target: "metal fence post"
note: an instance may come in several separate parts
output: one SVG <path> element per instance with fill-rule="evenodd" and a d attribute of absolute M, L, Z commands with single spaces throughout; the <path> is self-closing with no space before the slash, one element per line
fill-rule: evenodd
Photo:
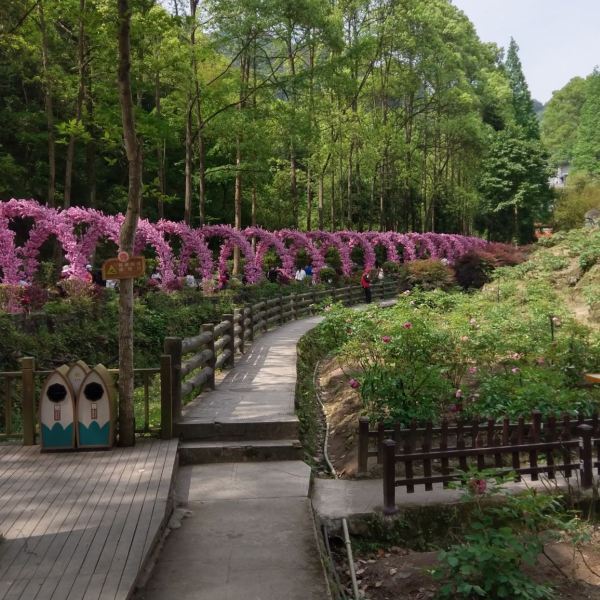
<path fill-rule="evenodd" d="M 397 511 L 395 500 L 395 456 L 396 442 L 390 439 L 386 439 L 383 443 L 383 485 L 384 503 L 383 510 L 384 514 L 389 515 L 396 513 Z"/>
<path fill-rule="evenodd" d="M 173 436 L 173 416 L 172 393 L 172 387 L 171 376 L 172 372 L 171 365 L 171 356 L 168 354 L 162 354 L 160 361 L 161 404 L 161 439 L 171 439 Z"/>
<path fill-rule="evenodd" d="M 363 475 L 367 474 L 368 470 L 368 458 L 369 436 L 369 419 L 366 417 L 359 417 L 358 463 L 358 474 Z"/>
<path fill-rule="evenodd" d="M 593 428 L 589 425 L 584 424 L 577 427 L 577 429 L 581 435 L 581 484 L 583 488 L 591 488 L 593 485 L 593 455 L 592 440 Z"/>
<path fill-rule="evenodd" d="M 35 401 L 34 397 L 35 393 L 34 373 L 35 369 L 35 359 L 31 357 L 25 357 L 21 359 L 22 379 L 22 408 L 23 430 L 23 445 L 30 446 L 35 444 Z"/>
<path fill-rule="evenodd" d="M 229 368 L 233 368 L 235 363 L 235 347 L 234 318 L 234 314 L 223 314 L 223 320 L 229 321 L 229 334 L 230 340 L 226 347 L 230 351 L 230 355 L 228 359 L 224 365 Z"/>
<path fill-rule="evenodd" d="M 182 402 L 181 393 L 181 371 L 182 349 L 182 342 L 181 338 L 171 337 L 167 337 L 164 341 L 164 353 L 169 355 L 171 359 L 171 386 L 172 416 L 174 420 L 178 419 L 181 415 Z"/>
<path fill-rule="evenodd" d="M 211 389 L 215 390 L 215 368 L 216 360 L 214 344 L 214 324 L 203 324 L 201 327 L 202 332 L 209 332 L 211 335 L 211 339 L 206 345 L 208 350 L 210 350 L 212 354 L 212 358 L 208 361 L 207 365 L 212 369 L 212 373 L 207 382 Z"/>

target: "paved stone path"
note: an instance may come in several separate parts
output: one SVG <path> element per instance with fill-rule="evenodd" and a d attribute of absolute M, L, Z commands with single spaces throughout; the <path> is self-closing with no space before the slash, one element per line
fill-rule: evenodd
<path fill-rule="evenodd" d="M 139 598 L 149 600 L 326 600 L 329 595 L 316 540 L 311 503 L 309 499 L 310 468 L 300 460 L 266 462 L 201 464 L 182 467 L 178 475 L 177 504 L 191 512 L 166 540 L 152 574 Z M 259 338 L 214 391 L 202 396 L 186 408 L 184 421 L 203 435 L 216 423 L 243 428 L 249 425 L 277 434 L 277 427 L 297 426 L 294 405 L 296 374 L 296 346 L 298 339 L 318 322 L 318 317 L 289 323 Z"/>

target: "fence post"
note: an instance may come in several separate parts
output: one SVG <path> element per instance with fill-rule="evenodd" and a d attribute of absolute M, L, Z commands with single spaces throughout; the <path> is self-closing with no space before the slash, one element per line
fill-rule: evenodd
<path fill-rule="evenodd" d="M 212 369 L 212 373 L 207 382 L 211 389 L 215 390 L 215 368 L 216 360 L 214 344 L 214 324 L 210 323 L 211 324 L 203 324 L 201 327 L 202 332 L 210 332 L 211 336 L 210 340 L 207 344 L 207 349 L 211 351 L 212 357 L 208 362 L 208 366 Z"/>
<path fill-rule="evenodd" d="M 181 371 L 182 349 L 182 342 L 181 338 L 171 337 L 167 337 L 164 341 L 164 353 L 169 355 L 171 360 L 171 392 L 172 414 L 173 420 L 177 420 L 181 415 Z"/>
<path fill-rule="evenodd" d="M 285 296 L 281 295 L 279 297 L 279 320 L 281 326 L 285 321 Z"/>
<path fill-rule="evenodd" d="M 385 425 L 383 422 L 379 422 L 377 426 L 377 453 L 378 451 L 377 460 L 377 464 L 382 464 L 383 460 L 383 455 L 384 451 L 383 448 L 383 444 L 385 437 Z"/>
<path fill-rule="evenodd" d="M 368 458 L 369 436 L 369 421 L 368 417 L 359 417 L 358 463 L 358 474 L 361 475 L 367 474 L 368 470 Z"/>
<path fill-rule="evenodd" d="M 593 459 L 592 440 L 593 428 L 589 425 L 584 424 L 577 427 L 577 429 L 580 433 L 582 438 L 580 443 L 582 464 L 581 469 L 581 484 L 583 488 L 590 488 L 593 484 Z"/>
<path fill-rule="evenodd" d="M 244 307 L 244 321 L 246 318 L 246 310 L 250 311 L 248 312 L 248 318 L 250 322 L 248 340 L 250 343 L 254 341 L 254 330 L 253 313 L 252 304 L 245 304 Z"/>
<path fill-rule="evenodd" d="M 386 439 L 383 443 L 383 484 L 384 502 L 383 511 L 385 515 L 391 515 L 397 512 L 395 500 L 395 456 L 396 442 L 390 439 Z"/>
<path fill-rule="evenodd" d="M 173 416 L 171 371 L 171 355 L 162 353 L 160 361 L 160 374 L 161 396 L 161 439 L 171 439 L 173 436 Z"/>
<path fill-rule="evenodd" d="M 234 342 L 235 344 L 234 333 L 234 314 L 224 314 L 223 319 L 229 322 L 229 326 L 230 340 L 226 347 L 230 352 L 230 356 L 224 365 L 229 368 L 233 368 L 235 363 L 235 356 L 234 358 L 235 351 Z"/>
<path fill-rule="evenodd" d="M 31 357 L 25 357 L 21 359 L 22 377 L 22 408 L 23 430 L 23 445 L 28 446 L 35 445 L 35 409 L 34 411 L 35 402 L 34 398 L 35 392 L 34 378 L 35 364 L 35 359 Z"/>
<path fill-rule="evenodd" d="M 239 350 L 242 355 L 244 352 L 244 337 L 245 333 L 244 318 L 245 320 L 244 313 L 244 309 L 243 307 L 234 310 L 240 315 L 240 329 L 241 327 L 240 336 L 240 343 Z"/>

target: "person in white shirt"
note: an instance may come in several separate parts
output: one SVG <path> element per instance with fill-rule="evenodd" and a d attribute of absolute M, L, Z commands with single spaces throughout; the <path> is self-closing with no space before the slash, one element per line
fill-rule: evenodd
<path fill-rule="evenodd" d="M 306 273 L 304 269 L 300 267 L 300 268 L 297 269 L 295 275 L 295 280 L 300 282 L 304 280 L 306 276 Z"/>

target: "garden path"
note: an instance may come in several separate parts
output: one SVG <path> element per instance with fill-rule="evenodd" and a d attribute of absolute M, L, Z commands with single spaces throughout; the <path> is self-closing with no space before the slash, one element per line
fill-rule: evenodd
<path fill-rule="evenodd" d="M 309 494 L 310 467 L 298 459 L 266 462 L 236 462 L 183 466 L 178 474 L 177 501 L 187 516 L 166 539 L 152 574 L 138 597 L 148 600 L 283 600 L 326 600 L 329 596 L 317 543 Z M 279 442 L 282 436 L 297 435 L 298 423 L 294 407 L 296 376 L 296 345 L 300 337 L 319 322 L 319 318 L 308 318 L 286 324 L 260 337 L 213 391 L 203 395 L 186 408 L 183 419 L 177 424 L 180 433 L 193 440 L 182 444 L 230 443 L 246 432 L 245 444 L 257 444 L 262 441 Z"/>

